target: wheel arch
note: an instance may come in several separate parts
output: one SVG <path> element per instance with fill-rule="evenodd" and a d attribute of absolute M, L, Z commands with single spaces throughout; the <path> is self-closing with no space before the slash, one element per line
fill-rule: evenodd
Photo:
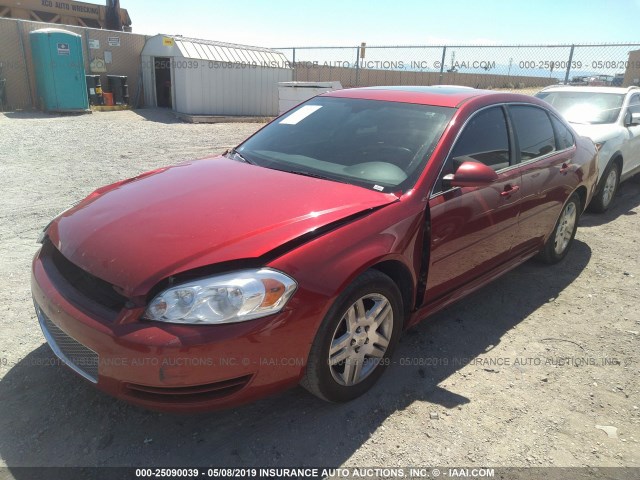
<path fill-rule="evenodd" d="M 609 162 L 609 164 L 616 163 L 619 167 L 619 171 L 620 175 L 622 174 L 623 164 L 623 157 L 622 152 L 618 151 L 616 151 L 612 156 Z"/>
<path fill-rule="evenodd" d="M 395 260 L 384 260 L 369 267 L 369 270 L 376 270 L 388 276 L 397 286 L 402 296 L 404 319 L 403 318 L 404 328 L 407 324 L 408 320 L 410 316 L 411 308 L 414 302 L 415 288 L 412 276 L 407 266 L 402 262 Z"/>
<path fill-rule="evenodd" d="M 574 194 L 575 192 L 579 197 L 581 204 L 581 209 L 582 213 L 586 208 L 587 206 L 587 202 L 588 192 L 586 186 L 582 185 L 581 185 L 575 190 Z"/>
<path fill-rule="evenodd" d="M 598 192 L 602 189 L 606 180 L 605 176 L 605 172 L 609 169 L 610 165 L 614 164 L 614 163 L 618 165 L 619 169 L 619 176 L 623 175 L 622 174 L 623 166 L 623 156 L 621 151 L 617 149 L 611 156 L 609 160 L 606 165 L 605 169 L 602 173 L 598 186 Z"/>
<path fill-rule="evenodd" d="M 588 206 L 591 211 L 598 213 L 603 213 L 608 209 L 613 201 L 613 197 L 616 192 L 620 182 L 623 178 L 623 155 L 621 151 L 617 149 L 610 157 L 603 170 L 599 172 L 599 179 L 594 190 L 593 196 Z M 614 166 L 618 169 L 617 179 L 617 183 L 613 189 L 613 193 L 608 195 L 606 205 L 604 200 L 605 190 L 605 186 Z"/>

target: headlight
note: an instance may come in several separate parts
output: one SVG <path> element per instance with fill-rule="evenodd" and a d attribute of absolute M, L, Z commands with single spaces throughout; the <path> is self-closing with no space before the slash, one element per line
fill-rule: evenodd
<path fill-rule="evenodd" d="M 149 305 L 144 315 L 146 319 L 171 323 L 214 324 L 240 322 L 266 316 L 281 311 L 297 287 L 297 283 L 285 274 L 268 268 L 256 270 L 246 270 L 218 276 L 208 277 L 167 289 L 155 297 Z"/>

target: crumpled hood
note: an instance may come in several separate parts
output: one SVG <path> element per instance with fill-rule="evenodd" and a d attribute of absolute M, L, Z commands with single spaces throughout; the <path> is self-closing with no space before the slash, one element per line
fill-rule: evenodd
<path fill-rule="evenodd" d="M 355 186 L 278 171 L 242 163 L 221 156 L 187 163 L 152 172 L 98 190 L 54 221 L 48 231 L 49 238 L 65 257 L 88 272 L 121 288 L 126 296 L 144 295 L 159 281 L 171 275 L 199 267 L 226 261 L 260 257 L 273 249 L 306 233 L 354 214 L 397 201 L 397 197 Z"/>

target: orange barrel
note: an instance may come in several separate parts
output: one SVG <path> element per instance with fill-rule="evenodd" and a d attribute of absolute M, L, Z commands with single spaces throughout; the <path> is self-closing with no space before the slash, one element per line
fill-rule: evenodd
<path fill-rule="evenodd" d="M 109 106 L 113 106 L 114 104 L 113 93 L 103 92 L 104 105 Z"/>

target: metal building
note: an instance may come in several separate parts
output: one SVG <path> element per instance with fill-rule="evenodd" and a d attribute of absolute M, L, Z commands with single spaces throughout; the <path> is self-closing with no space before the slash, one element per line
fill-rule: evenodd
<path fill-rule="evenodd" d="M 270 49 L 174 36 L 158 35 L 148 40 L 141 54 L 143 83 L 145 95 L 145 105 L 171 108 L 180 113 L 191 115 L 271 116 L 278 115 L 278 82 L 291 81 L 293 72 L 283 54 Z"/>

